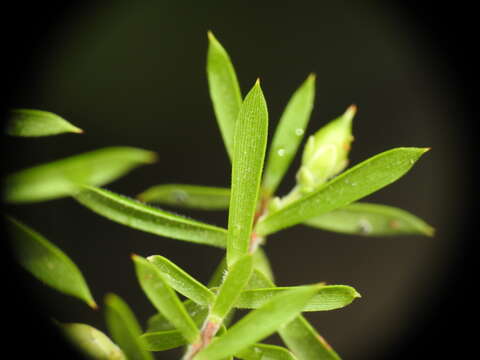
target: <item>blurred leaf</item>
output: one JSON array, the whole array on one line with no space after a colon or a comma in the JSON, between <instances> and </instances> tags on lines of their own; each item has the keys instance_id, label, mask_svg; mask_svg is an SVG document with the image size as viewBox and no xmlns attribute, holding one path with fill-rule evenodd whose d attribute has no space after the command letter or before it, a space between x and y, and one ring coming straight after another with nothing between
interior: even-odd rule
<instances>
[{"instance_id":1,"label":"blurred leaf","mask_svg":"<svg viewBox=\"0 0 480 360\"><path fill-rule=\"evenodd\" d=\"M118 296L110 293L105 297L105 315L107 328L113 339L121 348L129 360L153 360L153 356L143 348L145 347L140 337L142 330L135 316L129 306Z\"/></svg>"},{"instance_id":2,"label":"blurred leaf","mask_svg":"<svg viewBox=\"0 0 480 360\"><path fill-rule=\"evenodd\" d=\"M11 136L28 137L36 137L54 135L65 133L82 133L83 130L73 125L61 117L53 113L45 111L30 109L15 109L10 111L7 121L6 128L6 133Z\"/></svg>"},{"instance_id":3,"label":"blurred leaf","mask_svg":"<svg viewBox=\"0 0 480 360\"><path fill-rule=\"evenodd\" d=\"M164 257L158 255L147 257L147 260L156 266L162 273L163 278L168 282L170 286L183 295L200 305L207 306L213 303L215 299L215 296L209 289L192 277L182 269Z\"/></svg>"},{"instance_id":4,"label":"blurred leaf","mask_svg":"<svg viewBox=\"0 0 480 360\"><path fill-rule=\"evenodd\" d=\"M402 209L384 205L358 202L316 217L307 220L303 224L325 230L350 234L374 236L411 234L417 234L429 236L433 236L435 230L422 220L414 215Z\"/></svg>"},{"instance_id":5,"label":"blurred leaf","mask_svg":"<svg viewBox=\"0 0 480 360\"><path fill-rule=\"evenodd\" d=\"M132 258L134 262L138 279L144 292L152 303L167 319L172 325L180 331L182 335L189 343L193 343L198 339L199 331L194 322L187 312L184 306L176 294L163 277L157 267L138 255L133 255Z\"/></svg>"},{"instance_id":6,"label":"blurred leaf","mask_svg":"<svg viewBox=\"0 0 480 360\"><path fill-rule=\"evenodd\" d=\"M225 229L199 222L149 206L129 198L104 189L87 186L83 186L82 191L75 196L75 199L83 205L95 212L115 222L143 231L170 238L219 247L225 247L227 233Z\"/></svg>"},{"instance_id":7,"label":"blurred leaf","mask_svg":"<svg viewBox=\"0 0 480 360\"><path fill-rule=\"evenodd\" d=\"M242 102L242 97L235 71L228 54L211 32L208 32L209 45L207 59L207 72L210 95L217 120L228 155L232 159L233 149L233 140L235 124Z\"/></svg>"},{"instance_id":8,"label":"blurred leaf","mask_svg":"<svg viewBox=\"0 0 480 360\"><path fill-rule=\"evenodd\" d=\"M315 75L311 74L293 95L287 105L276 129L268 155L262 187L267 196L274 194L293 159L297 151L299 145L303 138L313 107L315 92Z\"/></svg>"},{"instance_id":9,"label":"blurred leaf","mask_svg":"<svg viewBox=\"0 0 480 360\"><path fill-rule=\"evenodd\" d=\"M266 288L273 287L274 285L272 281L268 277L265 273L258 269L254 269L251 276L248 284L246 285L245 290L249 290L262 288Z\"/></svg>"},{"instance_id":10,"label":"blurred leaf","mask_svg":"<svg viewBox=\"0 0 480 360\"><path fill-rule=\"evenodd\" d=\"M299 360L341 360L338 355L324 339L321 335L319 335L303 316L299 316L285 326L278 329L278 333L284 342L293 353Z\"/></svg>"},{"instance_id":11,"label":"blurred leaf","mask_svg":"<svg viewBox=\"0 0 480 360\"><path fill-rule=\"evenodd\" d=\"M29 227L12 218L7 216L7 225L10 232L12 248L18 263L38 279L55 289L61 292L78 298L84 301L92 308L96 308L97 306L83 277L79 269L65 253L46 239L41 235Z\"/></svg>"},{"instance_id":12,"label":"blurred leaf","mask_svg":"<svg viewBox=\"0 0 480 360\"><path fill-rule=\"evenodd\" d=\"M217 324L221 324L223 320L236 302L242 290L247 284L252 272L253 262L252 255L247 254L234 263L228 271L223 282L218 291L215 301L212 306L209 317L209 320Z\"/></svg>"},{"instance_id":13,"label":"blurred leaf","mask_svg":"<svg viewBox=\"0 0 480 360\"><path fill-rule=\"evenodd\" d=\"M148 332L144 334L140 337L144 344L145 349L151 351L163 351L179 347L187 344L187 342L180 332L181 331L175 330L162 330L164 331Z\"/></svg>"},{"instance_id":14,"label":"blurred leaf","mask_svg":"<svg viewBox=\"0 0 480 360\"><path fill-rule=\"evenodd\" d=\"M207 316L209 311L208 307L201 306L189 299L185 301L184 300L183 304L187 312L197 326L197 327L201 327L205 320ZM163 314L157 313L149 318L147 324L147 332L155 332L169 330L173 330L174 328L171 323L167 320Z\"/></svg>"},{"instance_id":15,"label":"blurred leaf","mask_svg":"<svg viewBox=\"0 0 480 360\"><path fill-rule=\"evenodd\" d=\"M228 267L232 266L237 260L248 252L254 216L256 210L266 145L268 125L268 114L266 104L258 79L253 88L247 95L241 107L236 124L234 136L234 153L232 165L232 179L228 226L227 249L227 263Z\"/></svg>"},{"instance_id":16,"label":"blurred leaf","mask_svg":"<svg viewBox=\"0 0 480 360\"><path fill-rule=\"evenodd\" d=\"M241 351L234 356L238 358L244 360L297 360L291 352L284 348L279 346L263 344L256 344Z\"/></svg>"},{"instance_id":17,"label":"blurred leaf","mask_svg":"<svg viewBox=\"0 0 480 360\"><path fill-rule=\"evenodd\" d=\"M345 206L378 190L395 181L409 171L415 162L426 152L429 148L395 148L372 157L348 170L319 187L318 189L281 209L261 219L258 224L256 231L259 236L264 236L334 210Z\"/></svg>"},{"instance_id":18,"label":"blurred leaf","mask_svg":"<svg viewBox=\"0 0 480 360\"><path fill-rule=\"evenodd\" d=\"M156 157L153 152L129 147L110 147L73 156L22 170L7 176L4 183L4 201L13 203L36 202L67 196L77 192L80 184L84 184L100 186L111 182L127 173L135 167L154 162Z\"/></svg>"},{"instance_id":19,"label":"blurred leaf","mask_svg":"<svg viewBox=\"0 0 480 360\"><path fill-rule=\"evenodd\" d=\"M193 185L175 184L167 184L163 185L153 186L137 196L141 201L176 206L186 208L209 210L219 210L228 209L230 197L230 189L226 188L210 187Z\"/></svg>"},{"instance_id":20,"label":"blurred leaf","mask_svg":"<svg viewBox=\"0 0 480 360\"><path fill-rule=\"evenodd\" d=\"M321 285L313 285L299 287L282 293L275 297L258 309L252 311L231 327L226 334L214 340L196 355L195 360L218 360L237 353L260 340L268 336L293 319L299 314L305 305L318 290Z\"/></svg>"},{"instance_id":21,"label":"blurred leaf","mask_svg":"<svg viewBox=\"0 0 480 360\"><path fill-rule=\"evenodd\" d=\"M334 310L348 305L356 298L361 297L351 286L337 285L327 285L320 288L315 296L312 297L302 310L303 312L322 311ZM251 289L243 291L237 301L234 307L252 309L258 308L279 294L294 288L295 287L276 287L272 288Z\"/></svg>"},{"instance_id":22,"label":"blurred leaf","mask_svg":"<svg viewBox=\"0 0 480 360\"><path fill-rule=\"evenodd\" d=\"M221 285L223 278L225 275L227 270L226 257L224 257L216 268L208 284L208 288L218 287Z\"/></svg>"},{"instance_id":23,"label":"blurred leaf","mask_svg":"<svg viewBox=\"0 0 480 360\"><path fill-rule=\"evenodd\" d=\"M329 179L336 175L345 169L349 162L348 157L353 139L352 130L352 122L357 110L356 105L351 105L342 115L323 126L313 135L309 136L303 152L301 165L296 175L297 184L297 188L301 193L305 194L315 190Z\"/></svg>"},{"instance_id":24,"label":"blurred leaf","mask_svg":"<svg viewBox=\"0 0 480 360\"><path fill-rule=\"evenodd\" d=\"M274 282L274 277L269 260L264 251L261 247L258 247L256 251L253 253L253 257L254 269L256 269L265 274L267 278L273 282Z\"/></svg>"},{"instance_id":25,"label":"blurred leaf","mask_svg":"<svg viewBox=\"0 0 480 360\"><path fill-rule=\"evenodd\" d=\"M104 333L87 324L75 323L69 323L59 325L65 335L78 350L85 356L90 359L101 360L128 360L118 346L113 343Z\"/></svg>"}]
</instances>

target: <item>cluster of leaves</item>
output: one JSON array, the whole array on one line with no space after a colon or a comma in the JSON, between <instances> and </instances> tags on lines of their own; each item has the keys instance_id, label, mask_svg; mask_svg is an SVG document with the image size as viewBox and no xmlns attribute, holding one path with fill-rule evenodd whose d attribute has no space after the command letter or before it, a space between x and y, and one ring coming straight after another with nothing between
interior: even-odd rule
<instances>
[{"instance_id":1,"label":"cluster of leaves","mask_svg":"<svg viewBox=\"0 0 480 360\"><path fill-rule=\"evenodd\" d=\"M294 94L286 107L273 138L264 170L268 125L267 106L258 80L243 99L233 66L226 51L210 32L207 71L214 110L232 166L231 189L180 184L167 184L151 187L138 196L139 201L99 188L139 166L155 161L154 153L141 149L125 147L106 148L30 168L7 176L4 182L4 200L9 203L28 203L70 196L87 208L115 222L143 231L167 237L226 249L226 255L208 284L203 284L163 256L132 256L137 276L143 290L158 312L151 317L144 332L127 304L118 295L108 294L105 298L105 318L110 337L86 324L60 324L69 338L88 356L95 359L153 359L152 352L185 346L184 360L246 359L340 359L337 354L300 313L312 311L326 311L344 307L360 296L351 286L318 284L289 287L276 286L268 259L261 246L267 236L285 228L299 224L342 233L364 235L419 234L432 235L433 229L421 220L405 211L388 206L356 201L392 183L406 173L427 149L423 148L396 148L379 154L345 171L351 140L351 123L357 109L352 106L345 113L322 128L308 140L297 176L297 184L288 195L281 198L274 195L302 140L314 102L315 77L311 74ZM97 306L79 269L61 250L25 224L8 216L15 253L20 264L43 282L64 293L80 298L93 308ZM16 110L11 112L7 133L13 136L43 136L82 131L55 114L36 110ZM213 226L162 210L146 203L156 203L194 209L228 209L228 229ZM287 347L259 343L276 331ZM231 325L235 309L253 309L247 315Z\"/></svg>"}]
</instances>

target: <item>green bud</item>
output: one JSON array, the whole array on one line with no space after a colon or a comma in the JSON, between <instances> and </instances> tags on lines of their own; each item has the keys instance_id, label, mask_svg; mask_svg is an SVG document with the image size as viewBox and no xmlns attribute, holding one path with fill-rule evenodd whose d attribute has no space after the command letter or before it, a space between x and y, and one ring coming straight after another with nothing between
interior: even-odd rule
<instances>
[{"instance_id":1,"label":"green bud","mask_svg":"<svg viewBox=\"0 0 480 360\"><path fill-rule=\"evenodd\" d=\"M313 135L308 138L302 158L302 164L297 174L297 182L302 192L310 192L343 170L348 165L348 155L353 138L352 133L352 121L356 111L356 106L352 105L346 110L344 114L324 126Z\"/></svg>"},{"instance_id":2,"label":"green bud","mask_svg":"<svg viewBox=\"0 0 480 360\"><path fill-rule=\"evenodd\" d=\"M120 360L127 360L120 348L116 345L102 332L88 325L79 323L70 323L68 324L59 324L65 335L79 351L80 351L86 356L91 359Z\"/></svg>"}]
</instances>

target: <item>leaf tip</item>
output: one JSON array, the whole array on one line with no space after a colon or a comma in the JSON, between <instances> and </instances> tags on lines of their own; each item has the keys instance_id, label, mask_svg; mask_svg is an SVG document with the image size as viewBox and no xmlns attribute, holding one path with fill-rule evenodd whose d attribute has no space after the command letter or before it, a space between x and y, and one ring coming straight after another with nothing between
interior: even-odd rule
<instances>
[{"instance_id":1,"label":"leaf tip","mask_svg":"<svg viewBox=\"0 0 480 360\"><path fill-rule=\"evenodd\" d=\"M316 73L313 73L313 72L309 74L307 78L307 81L315 81L316 79Z\"/></svg>"},{"instance_id":2,"label":"leaf tip","mask_svg":"<svg viewBox=\"0 0 480 360\"><path fill-rule=\"evenodd\" d=\"M212 31L211 30L207 30L207 36L210 41L212 41L216 40L216 39Z\"/></svg>"},{"instance_id":3,"label":"leaf tip","mask_svg":"<svg viewBox=\"0 0 480 360\"><path fill-rule=\"evenodd\" d=\"M353 104L347 108L347 109L345 114L348 115L349 118L353 118L357 112L358 110L358 109L357 105Z\"/></svg>"},{"instance_id":4,"label":"leaf tip","mask_svg":"<svg viewBox=\"0 0 480 360\"><path fill-rule=\"evenodd\" d=\"M131 259L135 262L139 260L141 257L138 255L134 253L131 253L130 255Z\"/></svg>"},{"instance_id":5,"label":"leaf tip","mask_svg":"<svg viewBox=\"0 0 480 360\"><path fill-rule=\"evenodd\" d=\"M435 235L436 229L434 227L428 226L424 229L423 233L427 236L430 237L434 237Z\"/></svg>"},{"instance_id":6,"label":"leaf tip","mask_svg":"<svg viewBox=\"0 0 480 360\"><path fill-rule=\"evenodd\" d=\"M145 161L145 162L149 164L154 163L158 160L158 156L157 153L153 152L154 151L149 151L147 154Z\"/></svg>"},{"instance_id":7,"label":"leaf tip","mask_svg":"<svg viewBox=\"0 0 480 360\"><path fill-rule=\"evenodd\" d=\"M83 134L85 131L82 129L77 127L73 127L71 131L71 132L79 134Z\"/></svg>"},{"instance_id":8,"label":"leaf tip","mask_svg":"<svg viewBox=\"0 0 480 360\"><path fill-rule=\"evenodd\" d=\"M99 308L98 304L96 303L94 299L89 299L87 303L93 310L98 310Z\"/></svg>"},{"instance_id":9,"label":"leaf tip","mask_svg":"<svg viewBox=\"0 0 480 360\"><path fill-rule=\"evenodd\" d=\"M260 78L257 78L255 84L255 86L260 86L261 84Z\"/></svg>"},{"instance_id":10,"label":"leaf tip","mask_svg":"<svg viewBox=\"0 0 480 360\"><path fill-rule=\"evenodd\" d=\"M421 153L423 154L431 150L433 148L429 147L422 148L423 152Z\"/></svg>"}]
</instances>

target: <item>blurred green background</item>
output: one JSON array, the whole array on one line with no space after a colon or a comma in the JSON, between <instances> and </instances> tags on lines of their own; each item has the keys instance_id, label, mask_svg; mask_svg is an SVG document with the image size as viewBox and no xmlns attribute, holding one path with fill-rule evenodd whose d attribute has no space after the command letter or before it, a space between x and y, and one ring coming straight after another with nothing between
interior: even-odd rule
<instances>
[{"instance_id":1,"label":"blurred green background","mask_svg":"<svg viewBox=\"0 0 480 360\"><path fill-rule=\"evenodd\" d=\"M465 116L453 71L444 53L432 43L426 28L409 16L409 12L396 2L360 1L233 2L208 0L204 1L111 1L76 3L54 19L35 46L29 67L17 83L10 106L42 109L55 112L85 130L85 134L35 139L5 139L6 148L15 157L4 164L6 172L105 146L130 145L158 152L159 162L136 170L106 187L132 197L152 185L171 182L229 187L230 167L209 101L205 69L208 30L212 30L229 52L237 72L244 95L260 76L269 108L271 135L290 95L311 72L318 74L315 107L307 133L312 133L354 103L360 108L354 122L355 137L350 161L353 165L379 152L398 146L429 146L433 149L405 177L367 200L401 207L419 216L438 229L435 238L418 237L367 238L329 233L298 226L271 236L266 247L279 284L292 285L321 281L352 285L364 296L347 308L330 312L307 314L318 330L346 360L390 359L432 314L428 311L441 292L460 246L456 234L462 220L458 215L466 204L468 179L456 159L467 150L459 124ZM8 209L64 250L81 268L99 304L107 291L119 294L132 306L142 323L154 312L135 279L130 253L164 255L201 280L206 282L222 255L221 251L147 234L117 225L88 211L70 198L14 207ZM58 294L20 273L36 299L42 302L44 314L64 322L85 322L104 330L103 313L92 311L77 300ZM226 227L226 212L180 211L195 218ZM298 158L282 185L280 193L285 193L293 186ZM161 359L178 359L178 353L174 352Z\"/></svg>"}]
</instances>

